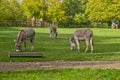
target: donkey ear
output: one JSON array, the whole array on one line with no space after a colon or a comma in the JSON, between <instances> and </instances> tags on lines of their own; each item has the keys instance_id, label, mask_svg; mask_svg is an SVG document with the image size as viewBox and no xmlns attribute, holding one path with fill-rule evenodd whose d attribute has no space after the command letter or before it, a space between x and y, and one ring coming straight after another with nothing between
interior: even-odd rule
<instances>
[{"instance_id":1,"label":"donkey ear","mask_svg":"<svg viewBox=\"0 0 120 80\"><path fill-rule=\"evenodd\" d=\"M16 39L14 39L15 44L16 43Z\"/></svg>"}]
</instances>

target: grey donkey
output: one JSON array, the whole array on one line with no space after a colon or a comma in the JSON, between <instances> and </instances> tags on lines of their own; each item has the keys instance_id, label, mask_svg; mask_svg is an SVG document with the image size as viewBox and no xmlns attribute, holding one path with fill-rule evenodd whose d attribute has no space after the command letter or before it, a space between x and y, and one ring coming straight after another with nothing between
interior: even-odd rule
<instances>
[{"instance_id":1,"label":"grey donkey","mask_svg":"<svg viewBox=\"0 0 120 80\"><path fill-rule=\"evenodd\" d=\"M15 41L16 52L20 52L22 49L22 43L24 43L25 51L26 49L26 41L29 40L30 40L30 41L32 45L31 51L34 50L34 45L35 33L34 29L30 28L29 29L25 29L20 31L18 34L17 40L13 40Z\"/></svg>"},{"instance_id":2,"label":"grey donkey","mask_svg":"<svg viewBox=\"0 0 120 80\"><path fill-rule=\"evenodd\" d=\"M77 45L77 50L80 51L80 46L79 48L80 44L80 41L83 41L84 40L86 44L86 48L84 52L87 52L88 51L89 43L91 47L91 54L93 51L93 31L89 29L83 29L81 30L76 30L73 35L73 37L69 39L71 47L71 49L72 51L74 47L75 49L75 45Z\"/></svg>"},{"instance_id":3,"label":"grey donkey","mask_svg":"<svg viewBox=\"0 0 120 80\"><path fill-rule=\"evenodd\" d=\"M58 32L57 34L57 29L56 25L52 24L50 24L50 36L53 40L53 38L57 38Z\"/></svg>"}]
</instances>

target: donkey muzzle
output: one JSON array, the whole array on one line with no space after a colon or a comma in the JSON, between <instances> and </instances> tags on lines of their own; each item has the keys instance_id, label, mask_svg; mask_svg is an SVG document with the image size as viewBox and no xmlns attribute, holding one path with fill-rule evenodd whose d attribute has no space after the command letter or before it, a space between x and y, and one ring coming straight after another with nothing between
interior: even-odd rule
<instances>
[{"instance_id":1,"label":"donkey muzzle","mask_svg":"<svg viewBox=\"0 0 120 80\"><path fill-rule=\"evenodd\" d=\"M20 52L21 51L17 49L16 52Z\"/></svg>"}]
</instances>

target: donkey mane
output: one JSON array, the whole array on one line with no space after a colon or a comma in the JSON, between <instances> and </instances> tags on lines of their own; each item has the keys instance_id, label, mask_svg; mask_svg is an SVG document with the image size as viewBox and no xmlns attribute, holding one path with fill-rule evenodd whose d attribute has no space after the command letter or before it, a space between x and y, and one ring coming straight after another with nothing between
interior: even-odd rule
<instances>
[{"instance_id":1,"label":"donkey mane","mask_svg":"<svg viewBox=\"0 0 120 80\"><path fill-rule=\"evenodd\" d=\"M23 35L22 33L24 33L25 36L25 31L23 30L21 30L18 35L17 42L18 42L22 39Z\"/></svg>"}]
</instances>

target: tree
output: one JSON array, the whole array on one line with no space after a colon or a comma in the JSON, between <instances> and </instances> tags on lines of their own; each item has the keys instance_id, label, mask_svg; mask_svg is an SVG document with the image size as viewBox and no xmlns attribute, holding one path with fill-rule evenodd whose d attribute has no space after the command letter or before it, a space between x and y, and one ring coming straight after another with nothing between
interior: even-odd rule
<instances>
[{"instance_id":1,"label":"tree","mask_svg":"<svg viewBox=\"0 0 120 80\"><path fill-rule=\"evenodd\" d=\"M24 19L25 17L24 12L23 14L23 10L19 2L17 1L19 0L10 0L10 6L9 6L13 15L14 15L15 19L19 20L20 19Z\"/></svg>"},{"instance_id":2,"label":"tree","mask_svg":"<svg viewBox=\"0 0 120 80\"><path fill-rule=\"evenodd\" d=\"M47 14L48 20L54 22L54 23L58 23L65 20L66 19L65 12L62 7L63 7L61 2L59 1L61 0L48 0L47 2L47 6L48 6L46 14Z\"/></svg>"},{"instance_id":3,"label":"tree","mask_svg":"<svg viewBox=\"0 0 120 80\"><path fill-rule=\"evenodd\" d=\"M87 2L87 0L63 0L62 4L63 3L64 4L64 8L67 16L73 16L74 18L75 14L84 13L85 9L85 5Z\"/></svg>"},{"instance_id":4,"label":"tree","mask_svg":"<svg viewBox=\"0 0 120 80\"><path fill-rule=\"evenodd\" d=\"M23 13L20 5L17 0L9 0L11 1L5 0L1 0L0 7L0 20L14 20L21 19L23 15Z\"/></svg>"},{"instance_id":5,"label":"tree","mask_svg":"<svg viewBox=\"0 0 120 80\"><path fill-rule=\"evenodd\" d=\"M45 14L45 12L44 12L46 8L45 1L46 0L24 0L22 6L24 10L24 12L28 19L31 19L34 15L34 17L40 19L41 17L42 19Z\"/></svg>"},{"instance_id":6,"label":"tree","mask_svg":"<svg viewBox=\"0 0 120 80\"><path fill-rule=\"evenodd\" d=\"M95 21L109 21L115 19L116 20L120 20L120 0L88 0L87 6L86 9L86 13L88 16L90 20Z\"/></svg>"},{"instance_id":7,"label":"tree","mask_svg":"<svg viewBox=\"0 0 120 80\"><path fill-rule=\"evenodd\" d=\"M74 16L74 20L77 25L84 24L85 25L87 21L87 19L86 19L84 14L78 13L80 14L77 14Z\"/></svg>"},{"instance_id":8,"label":"tree","mask_svg":"<svg viewBox=\"0 0 120 80\"><path fill-rule=\"evenodd\" d=\"M88 19L86 18L85 18L85 14L84 14L87 1L88 0L63 0L63 2L62 2L64 6L65 14L65 15L68 16L68 17L67 21L68 19L67 23L70 25L72 25L77 24L77 25L85 22L82 22L83 19ZM82 21L81 19L82 17ZM87 20L83 20L85 21Z\"/></svg>"}]
</instances>

